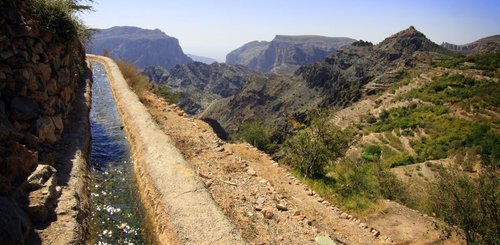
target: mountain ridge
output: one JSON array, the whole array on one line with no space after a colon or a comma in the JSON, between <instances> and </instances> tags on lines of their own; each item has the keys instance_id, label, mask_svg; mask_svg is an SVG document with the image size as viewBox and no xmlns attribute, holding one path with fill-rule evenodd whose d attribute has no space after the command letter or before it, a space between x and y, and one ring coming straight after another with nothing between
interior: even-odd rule
<instances>
[{"instance_id":1,"label":"mountain ridge","mask_svg":"<svg viewBox=\"0 0 500 245\"><path fill-rule=\"evenodd\" d=\"M450 50L463 54L469 55L490 53L491 52L496 52L500 51L500 35L494 35L490 36L476 40L476 41L464 44L459 45L446 42L442 42L441 46Z\"/></svg>"},{"instance_id":2,"label":"mountain ridge","mask_svg":"<svg viewBox=\"0 0 500 245\"><path fill-rule=\"evenodd\" d=\"M356 41L353 39L342 37L328 37L316 35L303 35L299 36L283 35L276 35L272 41L252 41L229 53L226 57L226 62L232 64L241 64L258 71L266 73L271 73L292 74L299 66L321 60L341 47Z\"/></svg>"},{"instance_id":3,"label":"mountain ridge","mask_svg":"<svg viewBox=\"0 0 500 245\"><path fill-rule=\"evenodd\" d=\"M417 31L414 26L392 35L377 45L362 41L358 41L342 48L322 61L300 67L292 77L280 76L271 76L264 80L254 80L247 84L232 97L219 101L202 113L199 117L219 120L220 124L230 132L237 131L242 122L250 118L255 118L263 121L268 125L276 127L280 124L286 124L284 117L302 119L307 112L322 107L338 106L343 107L351 104L367 94L373 94L388 87L400 79L399 70L405 67L414 67L420 65L429 65L432 60L433 53L450 53L447 50L427 39L423 33Z\"/></svg>"},{"instance_id":4,"label":"mountain ridge","mask_svg":"<svg viewBox=\"0 0 500 245\"><path fill-rule=\"evenodd\" d=\"M178 65L168 70L160 67L146 67L143 72L154 83L166 86L173 91L181 93L178 103L180 107L188 113L192 115L200 113L214 101L232 96L250 79L256 77L263 77L263 75L244 66L213 62L211 65L200 62L193 62L188 64Z\"/></svg>"},{"instance_id":5,"label":"mountain ridge","mask_svg":"<svg viewBox=\"0 0 500 245\"><path fill-rule=\"evenodd\" d=\"M159 29L149 30L131 26L117 26L106 29L98 30L92 36L87 47L87 53L101 54L106 50L116 59L123 59L128 61L141 68L148 66L154 66L159 65L166 68L170 68L178 64L184 64L192 62L192 59L185 55L179 43L178 39L167 35Z\"/></svg>"}]
</instances>

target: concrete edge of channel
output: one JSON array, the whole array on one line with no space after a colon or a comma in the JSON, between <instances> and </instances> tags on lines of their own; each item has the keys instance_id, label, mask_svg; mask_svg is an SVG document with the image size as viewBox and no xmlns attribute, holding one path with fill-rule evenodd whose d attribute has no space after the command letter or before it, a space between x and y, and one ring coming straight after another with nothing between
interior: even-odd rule
<instances>
[{"instance_id":1,"label":"concrete edge of channel","mask_svg":"<svg viewBox=\"0 0 500 245\"><path fill-rule=\"evenodd\" d=\"M96 61L104 65L124 126L131 147L132 157L134 161L134 170L138 183L141 198L152 224L157 241L162 244L247 244L236 227L224 214L202 182L198 178L194 170L185 160L171 139L157 125L145 107L139 100L137 96L129 87L115 62L111 59L103 56L87 55L87 60Z\"/></svg>"}]
</instances>

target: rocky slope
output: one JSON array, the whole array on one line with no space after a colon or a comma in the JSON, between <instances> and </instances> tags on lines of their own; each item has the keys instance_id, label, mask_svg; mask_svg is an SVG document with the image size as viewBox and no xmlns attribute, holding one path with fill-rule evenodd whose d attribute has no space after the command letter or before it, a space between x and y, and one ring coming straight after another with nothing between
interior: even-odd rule
<instances>
[{"instance_id":1,"label":"rocky slope","mask_svg":"<svg viewBox=\"0 0 500 245\"><path fill-rule=\"evenodd\" d=\"M174 68L167 70L160 67L148 67L143 71L154 83L166 85L172 90L181 93L178 103L186 112L193 115L201 112L213 102L220 99L229 97L233 95L248 81L252 79L264 79L262 75L241 65L233 65L222 63L213 63L209 65L199 62L194 62L189 64L175 66Z\"/></svg>"},{"instance_id":2,"label":"rocky slope","mask_svg":"<svg viewBox=\"0 0 500 245\"><path fill-rule=\"evenodd\" d=\"M301 65L308 64L316 61L320 61L340 48L355 41L355 39L334 37L312 36L290 36L278 35L270 42L263 41L261 42L255 41L248 43L237 49L229 53L226 57L226 62L230 64L240 64L265 73L271 72L287 74L292 73Z\"/></svg>"},{"instance_id":3,"label":"rocky slope","mask_svg":"<svg viewBox=\"0 0 500 245\"><path fill-rule=\"evenodd\" d=\"M341 49L321 62L303 66L291 77L274 75L267 79L254 80L247 84L232 97L215 103L200 116L217 120L220 124L231 132L236 131L241 122L250 118L257 118L274 127L284 123L284 119L292 117L301 120L307 112L319 107L346 106L358 100L365 95L375 93L386 88L401 78L401 72L403 68L430 65L433 56L446 54L450 52L432 42L414 28L412 27L386 38L383 42L376 45L367 42L359 41Z\"/></svg>"},{"instance_id":4,"label":"rocky slope","mask_svg":"<svg viewBox=\"0 0 500 245\"><path fill-rule=\"evenodd\" d=\"M191 58L184 54L177 39L169 36L158 29L152 30L143 29L136 27L122 26L124 27L114 27L96 31L87 47L87 52L100 55L104 50L108 50L114 59L125 59L137 66L143 68L147 66L161 66L166 68L170 68L178 64L184 64L192 62Z\"/></svg>"},{"instance_id":5,"label":"rocky slope","mask_svg":"<svg viewBox=\"0 0 500 245\"><path fill-rule=\"evenodd\" d=\"M44 241L43 230L58 220L65 220L65 228L59 230L67 239L60 239L61 243L80 238L85 225L80 216L86 201L85 190L85 181L78 179L86 170L76 171L73 170L86 164L85 156L89 138L88 129L88 105L84 103L83 91L88 85L85 79L88 75L85 60L85 52L72 23L67 22L72 18L65 11L51 21L57 21L64 29L45 25L49 13L34 11L40 8L50 6L56 13L58 9L49 3L14 0L0 1L0 32L2 36L0 40L0 185L0 244L26 244L30 235L34 239ZM78 137L69 140L63 136L72 130L71 122L79 121ZM83 159L71 161L63 158L62 151L70 154L78 150ZM67 216L63 219L55 214L56 205ZM69 207L67 201L76 203L77 198L79 204ZM65 196L66 201L58 201L59 196ZM60 142L65 142L65 149L61 150ZM70 140L81 140L77 145ZM78 186L73 185L76 181Z\"/></svg>"},{"instance_id":6,"label":"rocky slope","mask_svg":"<svg viewBox=\"0 0 500 245\"><path fill-rule=\"evenodd\" d=\"M460 45L453 44L445 42L440 45L452 51L454 51L463 54L469 55L470 54L475 55L480 54L484 54L494 52L500 52L500 35L495 35L489 37L483 38L471 43Z\"/></svg>"}]
</instances>

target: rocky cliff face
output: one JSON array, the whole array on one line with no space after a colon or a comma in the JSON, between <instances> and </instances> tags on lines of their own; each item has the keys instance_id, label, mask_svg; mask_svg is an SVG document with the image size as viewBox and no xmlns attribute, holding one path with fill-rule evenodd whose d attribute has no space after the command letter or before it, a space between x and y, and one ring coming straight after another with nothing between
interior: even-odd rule
<instances>
[{"instance_id":1,"label":"rocky cliff face","mask_svg":"<svg viewBox=\"0 0 500 245\"><path fill-rule=\"evenodd\" d=\"M499 52L500 50L500 35L496 35L494 36L486 37L471 43L460 45L453 44L445 42L440 45L449 50L463 54L469 55L486 54L486 53Z\"/></svg>"},{"instance_id":2,"label":"rocky cliff face","mask_svg":"<svg viewBox=\"0 0 500 245\"><path fill-rule=\"evenodd\" d=\"M143 29L135 27L126 27L113 27L108 29L98 30L93 36L87 48L88 53L101 55L104 50L108 50L114 59L122 59L130 61L135 65L142 68L149 66L161 66L167 68L171 68L178 64L184 64L192 62L191 58L184 54L176 38L168 36L158 29L152 30Z\"/></svg>"},{"instance_id":3,"label":"rocky cliff face","mask_svg":"<svg viewBox=\"0 0 500 245\"><path fill-rule=\"evenodd\" d=\"M290 36L278 35L270 42L251 42L229 53L226 58L226 62L232 64L239 64L244 65L258 71L267 73L270 72L285 74L293 73L299 66L322 60L340 48L355 41L354 39L346 38L337 38L318 36Z\"/></svg>"},{"instance_id":4,"label":"rocky cliff face","mask_svg":"<svg viewBox=\"0 0 500 245\"><path fill-rule=\"evenodd\" d=\"M432 56L437 53L442 54L449 53L445 49L427 39L425 35L411 27L388 38L376 45L367 42L359 41L340 49L323 61L300 67L292 77L280 76L273 76L265 80L254 80L247 84L232 97L218 102L206 110L201 116L217 120L225 128L230 132L236 131L241 122L249 118L257 118L276 128L284 122L286 118L301 118L309 111L324 107L338 106L342 107L351 104L366 95L375 93L379 90L386 88L399 79L397 71L401 69L430 64Z\"/></svg>"},{"instance_id":5,"label":"rocky cliff face","mask_svg":"<svg viewBox=\"0 0 500 245\"><path fill-rule=\"evenodd\" d=\"M41 222L48 218L47 201L55 196L56 179L55 174L55 144L59 141L64 130L68 115L72 109L72 103L79 86L84 86L82 79L85 75L86 69L84 48L77 38L71 39L46 30L39 25L29 2L17 0L0 1L0 169L0 244L22 244L31 230L30 221Z\"/></svg>"},{"instance_id":6,"label":"rocky cliff face","mask_svg":"<svg viewBox=\"0 0 500 245\"><path fill-rule=\"evenodd\" d=\"M189 64L181 65L176 66L170 70L166 70L160 67L148 67L143 71L152 81L158 84L164 84L174 91L180 92L181 96L178 102L179 106L188 113L193 115L201 112L210 105L213 101L234 95L247 81L251 79L262 78L262 75L243 66L239 65L231 65L223 63L213 63L209 65L199 62L194 62Z\"/></svg>"}]
</instances>

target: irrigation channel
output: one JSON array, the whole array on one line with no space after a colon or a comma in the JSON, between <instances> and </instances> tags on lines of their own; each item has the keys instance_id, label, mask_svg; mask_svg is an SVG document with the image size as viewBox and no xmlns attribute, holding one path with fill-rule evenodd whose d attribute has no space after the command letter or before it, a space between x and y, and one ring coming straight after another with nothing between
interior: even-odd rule
<instances>
[{"instance_id":1,"label":"irrigation channel","mask_svg":"<svg viewBox=\"0 0 500 245\"><path fill-rule=\"evenodd\" d=\"M90 157L92 182L91 186L90 223L90 236L88 244L154 244L153 240L145 218L146 214L140 203L135 177L133 171L133 163L130 156L130 149L114 99L103 65L97 62L92 62L93 77L92 100L92 106L90 114L92 140Z\"/></svg>"}]
</instances>

